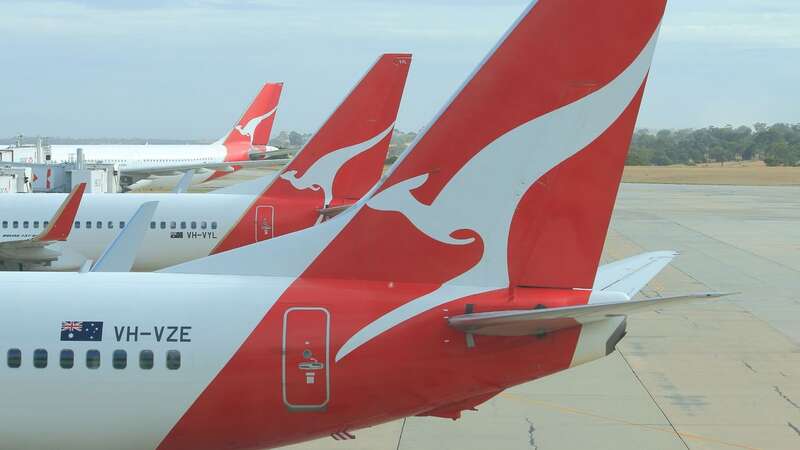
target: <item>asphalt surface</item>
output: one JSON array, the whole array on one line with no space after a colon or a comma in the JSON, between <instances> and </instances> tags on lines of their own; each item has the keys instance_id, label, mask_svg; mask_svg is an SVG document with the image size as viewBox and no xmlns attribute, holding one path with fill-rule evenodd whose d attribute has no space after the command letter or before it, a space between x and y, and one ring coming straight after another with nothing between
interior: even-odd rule
<instances>
[{"instance_id":1,"label":"asphalt surface","mask_svg":"<svg viewBox=\"0 0 800 450\"><path fill-rule=\"evenodd\" d=\"M628 334L611 356L549 377L512 388L479 407L477 412L465 412L460 420L414 417L355 432L355 441L337 441L327 438L291 447L301 449L447 450L484 449L800 449L800 187L699 186L624 184L621 189L603 257L604 263L651 250L677 250L682 253L640 295L653 296L702 291L739 292L734 296L629 317Z\"/></svg>"}]
</instances>

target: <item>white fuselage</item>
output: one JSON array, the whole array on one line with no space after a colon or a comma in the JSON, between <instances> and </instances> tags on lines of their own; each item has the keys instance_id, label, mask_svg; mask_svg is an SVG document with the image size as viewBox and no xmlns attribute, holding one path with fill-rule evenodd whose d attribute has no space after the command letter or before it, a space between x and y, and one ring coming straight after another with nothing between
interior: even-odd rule
<instances>
[{"instance_id":1,"label":"white fuselage","mask_svg":"<svg viewBox=\"0 0 800 450\"><path fill-rule=\"evenodd\" d=\"M188 165L223 163L227 155L227 149L221 144L215 143L204 145L87 145L79 144L50 146L51 161L56 163L75 162L77 158L77 149L82 148L84 155L84 159L87 163L116 164L122 175L143 174L146 179L134 184L131 189L147 187L169 188L175 186L180 179L180 175L160 175L147 176L148 171L163 171L172 168L179 170ZM31 149L21 149L13 156L16 162L33 163L35 151ZM214 174L214 170L197 170L192 184L205 181Z\"/></svg>"},{"instance_id":2,"label":"white fuselage","mask_svg":"<svg viewBox=\"0 0 800 450\"><path fill-rule=\"evenodd\" d=\"M127 222L144 202L155 201L159 203L132 270L143 271L155 270L208 255L216 245L237 222L255 198L251 195L197 194L166 194L85 194L75 218L75 225L66 241L51 244L50 248L61 253L61 257L50 266L49 270L76 270L87 260L97 260L108 245L120 231L120 226ZM42 222L51 220L67 194L0 195L0 242L29 239L41 233L44 227Z\"/></svg>"},{"instance_id":3,"label":"white fuselage","mask_svg":"<svg viewBox=\"0 0 800 450\"><path fill-rule=\"evenodd\" d=\"M9 321L0 331L0 397L4 398L0 412L0 448L17 449L138 449L155 448L233 354L290 281L279 278L195 275L94 273L0 273L0 284L3 290L0 314ZM62 321L103 321L102 340L97 342L70 342L59 339ZM33 356L36 349L47 351L47 367L34 367ZM153 363L151 370L140 368L140 355L143 350L152 351ZM180 367L169 369L166 360L168 351L180 352ZM126 351L126 368L114 367L113 356L115 350ZM9 350L21 351L21 365L10 368L7 359ZM62 350L72 351L74 358L71 368L62 368ZM88 351L98 351L100 367L87 367ZM94 289L86 289L88 282Z\"/></svg>"},{"instance_id":4,"label":"white fuselage","mask_svg":"<svg viewBox=\"0 0 800 450\"><path fill-rule=\"evenodd\" d=\"M160 169L190 163L216 163L223 162L227 153L225 147L220 144L196 145L55 145L51 146L51 160L55 162L72 162L76 161L77 148L82 148L86 162L99 163L117 164L121 171L128 169Z\"/></svg>"}]
</instances>

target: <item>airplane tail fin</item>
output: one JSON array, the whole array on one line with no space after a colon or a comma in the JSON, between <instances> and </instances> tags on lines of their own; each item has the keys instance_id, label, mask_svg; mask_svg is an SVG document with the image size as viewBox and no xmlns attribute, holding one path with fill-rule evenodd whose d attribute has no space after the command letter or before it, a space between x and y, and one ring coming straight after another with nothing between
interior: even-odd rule
<instances>
[{"instance_id":1,"label":"airplane tail fin","mask_svg":"<svg viewBox=\"0 0 800 450\"><path fill-rule=\"evenodd\" d=\"M247 247L172 269L177 272L216 272L215 265L233 273L290 274L294 276L385 281L423 283L458 287L466 296L478 289L501 289L513 286L591 290L649 69L666 0L540 0L533 2L379 184L353 208L318 226L265 244ZM426 296L414 302L435 302Z\"/></svg>"},{"instance_id":2,"label":"airplane tail fin","mask_svg":"<svg viewBox=\"0 0 800 450\"><path fill-rule=\"evenodd\" d=\"M284 83L266 83L233 128L223 140L223 144L228 150L228 157L225 161L236 161L247 160L249 150L253 146L267 146L275 118L280 97Z\"/></svg>"},{"instance_id":3,"label":"airplane tail fin","mask_svg":"<svg viewBox=\"0 0 800 450\"><path fill-rule=\"evenodd\" d=\"M273 195L313 195L321 199L321 206L329 206L335 198L341 202L355 202L380 180L392 135L412 56L404 53L382 54L365 75L289 164L285 166L272 188Z\"/></svg>"},{"instance_id":4,"label":"airplane tail fin","mask_svg":"<svg viewBox=\"0 0 800 450\"><path fill-rule=\"evenodd\" d=\"M594 279L650 65L666 0L624 1L540 0L529 7L420 137L399 160L353 218L306 273L329 277L352 277L354 272L371 279L440 283L445 281L484 286L514 286L591 289Z\"/></svg>"},{"instance_id":5,"label":"airplane tail fin","mask_svg":"<svg viewBox=\"0 0 800 450\"><path fill-rule=\"evenodd\" d=\"M380 180L411 61L411 54L383 54L305 145L265 188L263 192L251 205L239 221L216 246L212 253L219 253L250 243L253 236L259 233L256 222L247 218L256 217L258 208L281 212L292 210L293 220L287 220L285 215L273 218L275 224L269 225L276 233L284 234L312 226L322 218L321 214L327 207L353 204L364 195ZM281 209L282 204L293 206Z\"/></svg>"}]
</instances>

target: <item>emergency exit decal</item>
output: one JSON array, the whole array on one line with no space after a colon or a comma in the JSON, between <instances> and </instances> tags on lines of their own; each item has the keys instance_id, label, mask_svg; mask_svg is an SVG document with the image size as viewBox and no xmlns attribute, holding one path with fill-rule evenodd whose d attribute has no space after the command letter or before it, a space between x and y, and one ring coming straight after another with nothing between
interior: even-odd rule
<instances>
[{"instance_id":1,"label":"emergency exit decal","mask_svg":"<svg viewBox=\"0 0 800 450\"><path fill-rule=\"evenodd\" d=\"M282 359L282 386L284 403L290 410L303 411L316 411L324 409L329 400L330 394L329 359L329 312L323 308L298 308L289 308L284 315Z\"/></svg>"}]
</instances>

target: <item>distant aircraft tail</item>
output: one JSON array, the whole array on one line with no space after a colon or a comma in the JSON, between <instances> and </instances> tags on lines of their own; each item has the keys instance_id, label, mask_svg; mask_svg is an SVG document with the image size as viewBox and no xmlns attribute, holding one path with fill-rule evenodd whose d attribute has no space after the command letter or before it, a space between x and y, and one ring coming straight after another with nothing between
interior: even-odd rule
<instances>
[{"instance_id":1,"label":"distant aircraft tail","mask_svg":"<svg viewBox=\"0 0 800 450\"><path fill-rule=\"evenodd\" d=\"M275 118L280 97L282 91L283 83L266 83L234 127L224 139L222 143L228 151L226 161L240 161L247 160L250 148L254 146L267 146Z\"/></svg>"},{"instance_id":2,"label":"distant aircraft tail","mask_svg":"<svg viewBox=\"0 0 800 450\"><path fill-rule=\"evenodd\" d=\"M361 198L379 179L382 173L412 57L408 54L395 53L382 55L292 161L284 168L270 193L281 195L297 195L302 193L322 200L321 206L329 206L334 202L353 202Z\"/></svg>"},{"instance_id":3,"label":"distant aircraft tail","mask_svg":"<svg viewBox=\"0 0 800 450\"><path fill-rule=\"evenodd\" d=\"M322 218L320 212L330 207L353 204L365 194L379 181L382 172L411 61L411 54L383 54L302 149L278 174L213 251L217 253L248 244L260 233L258 220L252 220L267 208L270 215L265 225L275 232L274 237L312 226Z\"/></svg>"}]
</instances>

